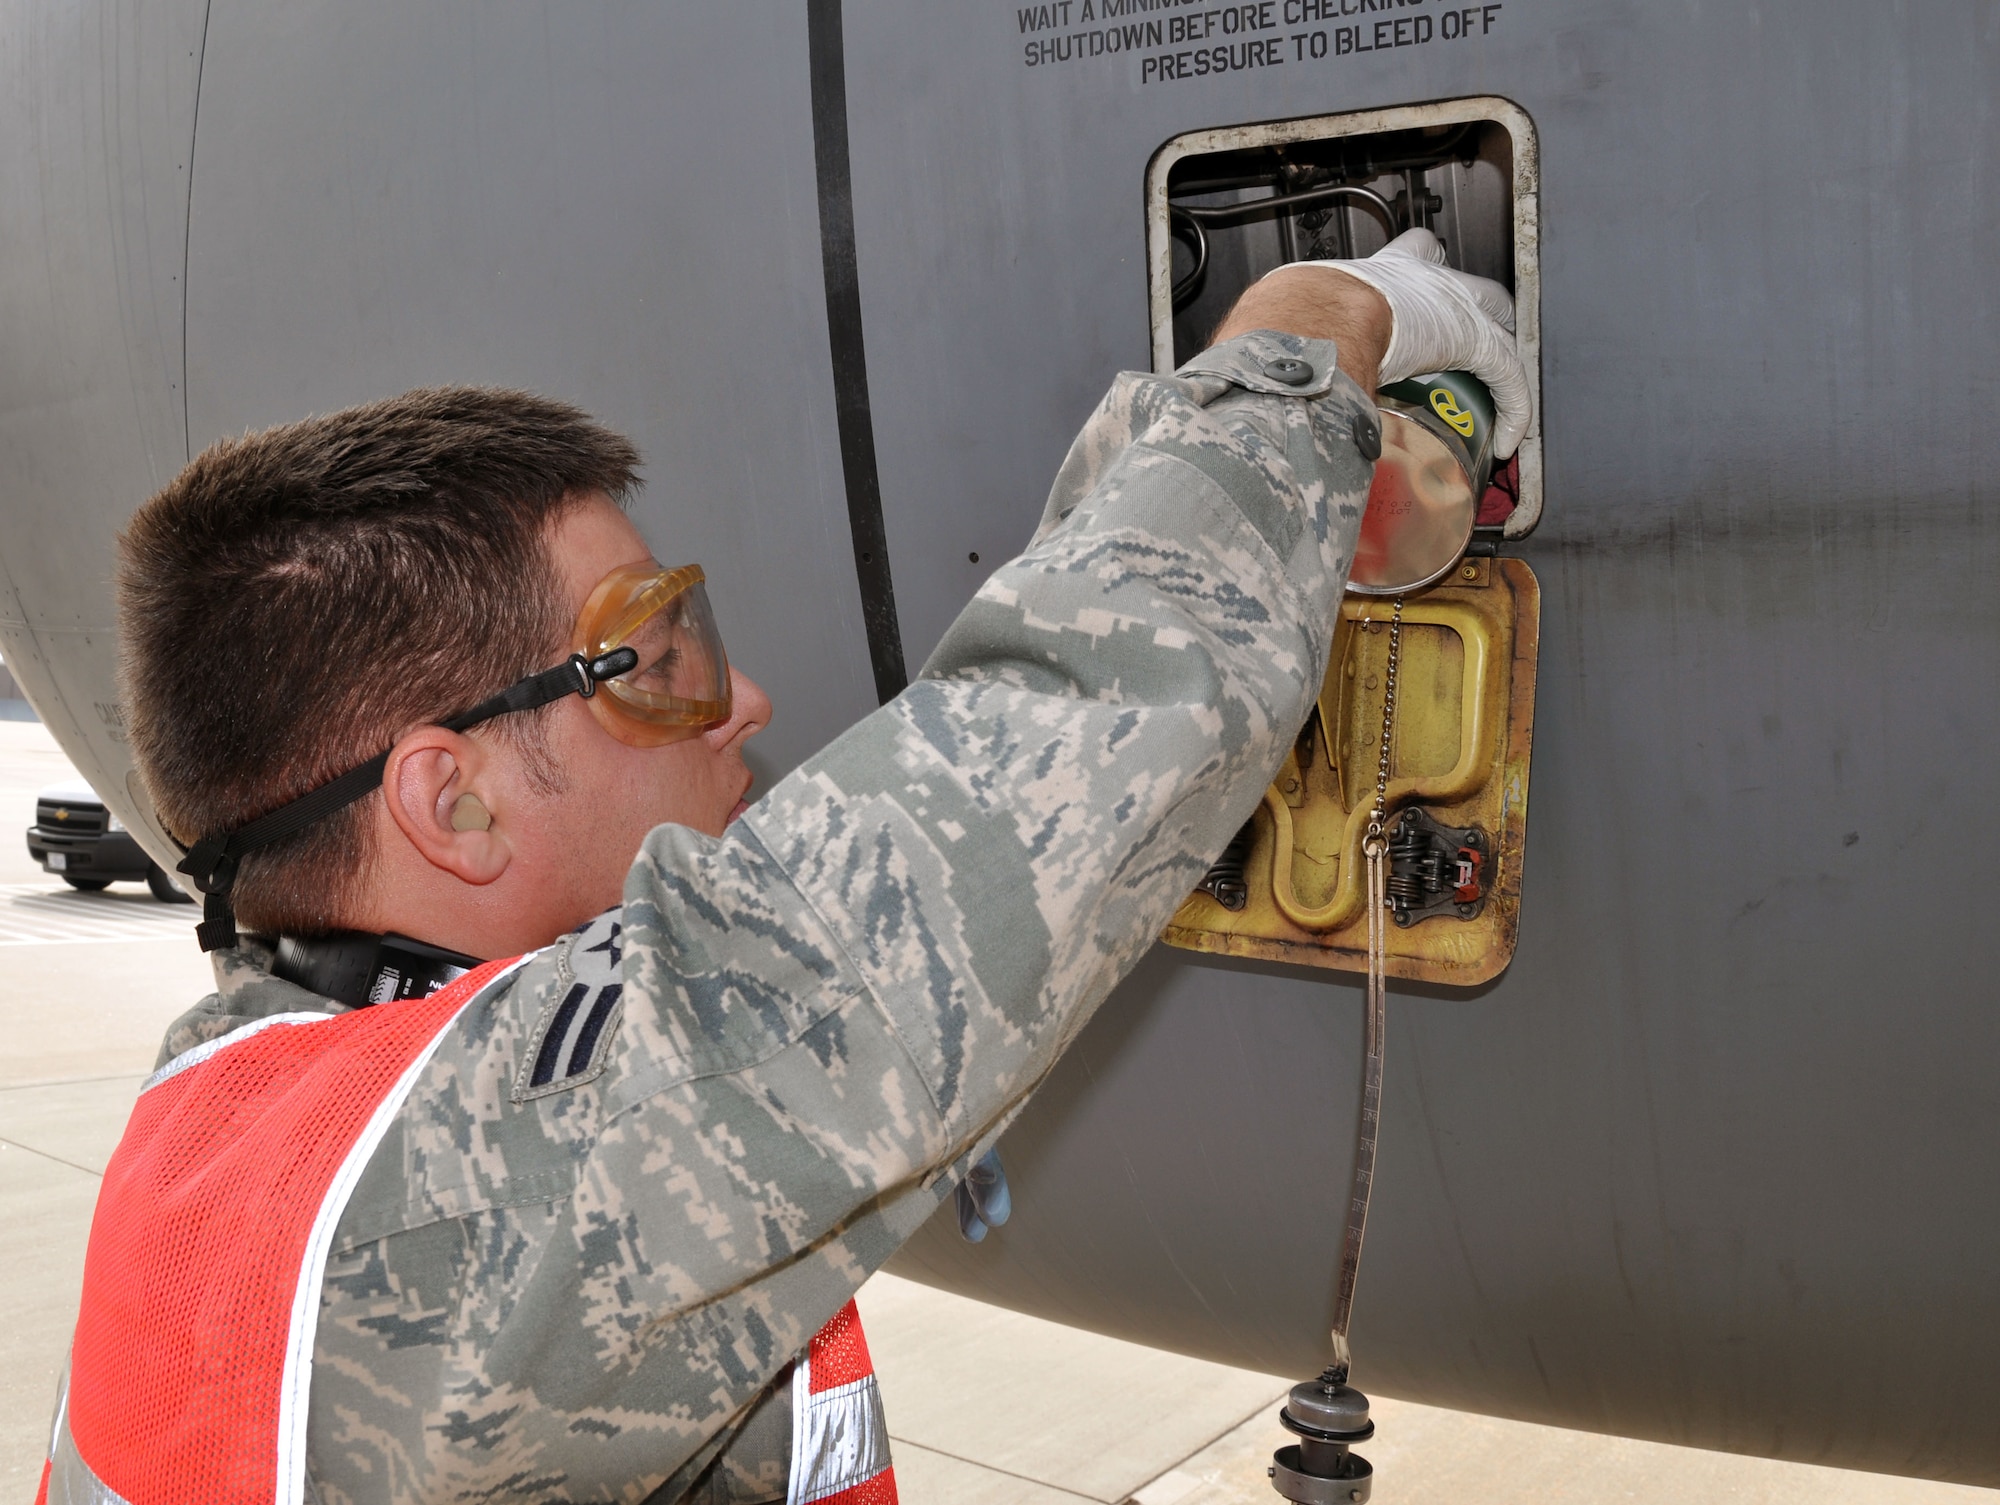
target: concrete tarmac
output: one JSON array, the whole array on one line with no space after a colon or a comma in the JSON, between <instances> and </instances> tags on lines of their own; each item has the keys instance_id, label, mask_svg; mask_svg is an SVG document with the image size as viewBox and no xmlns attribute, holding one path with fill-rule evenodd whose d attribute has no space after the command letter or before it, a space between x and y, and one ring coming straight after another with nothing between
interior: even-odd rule
<instances>
[{"instance_id":1,"label":"concrete tarmac","mask_svg":"<svg viewBox=\"0 0 2000 1505\"><path fill-rule=\"evenodd\" d=\"M167 1023L212 986L193 938L194 908L157 905L138 884L95 895L74 894L27 859L23 837L38 789L74 774L39 724L0 721L0 1008L8 1025L0 1051L0 1496L31 1499L39 1476L55 1382L72 1329L96 1187ZM1277 1499L1264 1474L1272 1451L1287 1440L1274 1415L1292 1379L1226 1368L1080 1332L881 1274L864 1286L859 1299L885 1397L901 1496L910 1505L1263 1505ZM1376 1467L1375 1499L1387 1505L1598 1505L1678 1505L1694 1499L1740 1505L1991 1505L1995 1492L1760 1460L1508 1422L1377 1398L1378 1437L1364 1450Z\"/></svg>"}]
</instances>

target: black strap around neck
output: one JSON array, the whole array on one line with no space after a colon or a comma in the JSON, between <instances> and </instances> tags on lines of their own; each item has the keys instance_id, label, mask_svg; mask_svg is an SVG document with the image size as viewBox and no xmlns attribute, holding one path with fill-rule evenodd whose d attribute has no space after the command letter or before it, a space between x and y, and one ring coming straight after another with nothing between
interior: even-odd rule
<instances>
[{"instance_id":1,"label":"black strap around neck","mask_svg":"<svg viewBox=\"0 0 2000 1505\"><path fill-rule=\"evenodd\" d=\"M366 796L381 784L390 751L386 750L365 763L236 830L202 837L188 850L176 870L191 877L205 897L203 921L197 926L197 938L204 952L237 945L238 937L230 895L242 859L252 852L283 840ZM440 725L459 733L503 714L533 709L576 693L589 699L601 682L631 671L639 662L636 650L625 646L590 660L578 652L562 663L521 680Z\"/></svg>"}]
</instances>

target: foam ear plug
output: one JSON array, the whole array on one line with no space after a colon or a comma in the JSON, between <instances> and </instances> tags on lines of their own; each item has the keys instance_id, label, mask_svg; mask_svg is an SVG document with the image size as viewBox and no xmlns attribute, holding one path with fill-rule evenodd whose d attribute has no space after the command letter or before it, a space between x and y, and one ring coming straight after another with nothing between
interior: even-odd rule
<instances>
[{"instance_id":1,"label":"foam ear plug","mask_svg":"<svg viewBox=\"0 0 2000 1505\"><path fill-rule=\"evenodd\" d=\"M492 816L481 800L475 795L469 793L460 796L453 805L451 815L451 826L455 831L488 830L492 823Z\"/></svg>"}]
</instances>

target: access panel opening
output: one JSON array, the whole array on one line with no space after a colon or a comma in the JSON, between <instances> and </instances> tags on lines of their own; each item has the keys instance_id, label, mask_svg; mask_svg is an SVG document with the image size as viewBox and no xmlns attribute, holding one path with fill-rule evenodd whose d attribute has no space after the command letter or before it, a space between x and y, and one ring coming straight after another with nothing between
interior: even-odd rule
<instances>
[{"instance_id":1,"label":"access panel opening","mask_svg":"<svg viewBox=\"0 0 2000 1505\"><path fill-rule=\"evenodd\" d=\"M1536 400L1536 419L1514 460L1499 470L1479 502L1479 531L1492 538L1521 538L1538 522L1543 502L1538 364L1539 342L1538 179L1534 130L1525 113L1506 100L1489 97L1187 133L1166 143L1149 164L1147 186L1150 299L1155 370L1171 370L1197 353L1244 287L1278 266L1299 260L1364 258L1413 225L1437 233L1453 267L1501 282L1515 297L1517 337Z\"/></svg>"}]
</instances>

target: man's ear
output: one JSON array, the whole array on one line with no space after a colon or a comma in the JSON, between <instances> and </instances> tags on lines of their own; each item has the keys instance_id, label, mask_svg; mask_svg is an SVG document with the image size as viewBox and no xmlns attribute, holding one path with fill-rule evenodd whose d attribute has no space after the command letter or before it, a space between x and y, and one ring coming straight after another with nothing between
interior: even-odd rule
<instances>
[{"instance_id":1,"label":"man's ear","mask_svg":"<svg viewBox=\"0 0 2000 1505\"><path fill-rule=\"evenodd\" d=\"M462 735L434 725L416 729L396 743L385 766L383 788L388 813L406 840L429 864L471 885L487 885L500 877L512 859L506 824L495 809L495 791L484 787L495 771L483 747Z\"/></svg>"}]
</instances>

